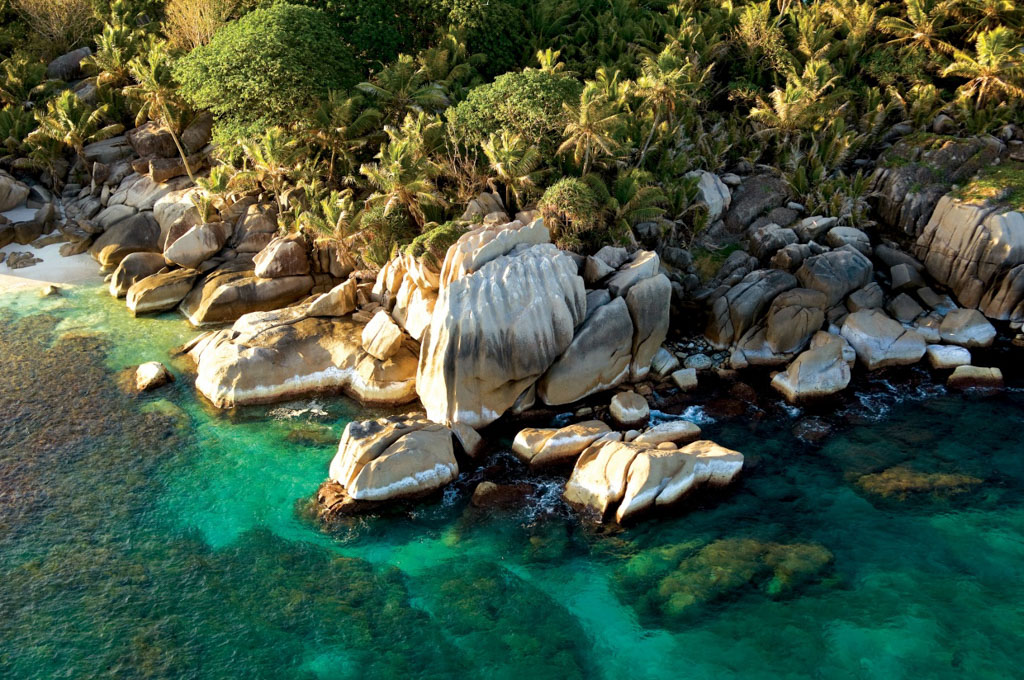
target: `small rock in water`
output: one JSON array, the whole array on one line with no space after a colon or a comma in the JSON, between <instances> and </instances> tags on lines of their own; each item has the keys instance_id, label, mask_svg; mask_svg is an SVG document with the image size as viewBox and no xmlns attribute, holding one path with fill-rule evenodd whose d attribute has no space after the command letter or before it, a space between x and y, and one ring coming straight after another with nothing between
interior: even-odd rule
<instances>
[{"instance_id":1,"label":"small rock in water","mask_svg":"<svg viewBox=\"0 0 1024 680\"><path fill-rule=\"evenodd\" d=\"M963 365L956 368L947 381L947 386L953 389L973 389L998 390L1003 388L1004 384L1001 369L994 367L983 367Z\"/></svg>"},{"instance_id":2,"label":"small rock in water","mask_svg":"<svg viewBox=\"0 0 1024 680\"><path fill-rule=\"evenodd\" d=\"M687 358L684 363L685 368L692 368L699 371L702 370L707 370L713 367L713 360L705 354L695 354Z\"/></svg>"},{"instance_id":3,"label":"small rock in water","mask_svg":"<svg viewBox=\"0 0 1024 680\"><path fill-rule=\"evenodd\" d=\"M817 444L821 442L831 434L832 428L831 424L823 418L814 416L801 419L792 427L792 433L796 438L808 443Z\"/></svg>"},{"instance_id":4,"label":"small rock in water","mask_svg":"<svg viewBox=\"0 0 1024 680\"><path fill-rule=\"evenodd\" d=\"M623 429L629 429L645 425L649 419L650 408L645 398L635 392L630 391L617 394L612 398L610 406L610 413L614 421Z\"/></svg>"},{"instance_id":5,"label":"small rock in water","mask_svg":"<svg viewBox=\"0 0 1024 680\"><path fill-rule=\"evenodd\" d=\"M533 490L529 484L515 484L501 485L488 481L484 481L476 486L470 503L476 508L497 509L507 509L523 505L526 499Z\"/></svg>"},{"instance_id":6,"label":"small rock in water","mask_svg":"<svg viewBox=\"0 0 1024 680\"><path fill-rule=\"evenodd\" d=\"M933 344L927 346L926 355L932 367L937 370L950 369L955 369L960 366L969 365L971 362L971 356L970 351L962 347L950 345L937 345Z\"/></svg>"},{"instance_id":7,"label":"small rock in water","mask_svg":"<svg viewBox=\"0 0 1024 680\"><path fill-rule=\"evenodd\" d=\"M40 290L40 297L50 297L59 296L61 293L61 288L52 284L48 284Z\"/></svg>"},{"instance_id":8,"label":"small rock in water","mask_svg":"<svg viewBox=\"0 0 1024 680\"><path fill-rule=\"evenodd\" d=\"M671 377L673 381L680 390L684 391L688 391L696 387L698 383L696 369L692 368L685 368L674 372Z\"/></svg>"},{"instance_id":9,"label":"small rock in water","mask_svg":"<svg viewBox=\"0 0 1024 680\"><path fill-rule=\"evenodd\" d=\"M174 380L174 378L162 363L154 361L145 363L139 366L136 371L136 387L140 392L155 389Z\"/></svg>"}]
</instances>

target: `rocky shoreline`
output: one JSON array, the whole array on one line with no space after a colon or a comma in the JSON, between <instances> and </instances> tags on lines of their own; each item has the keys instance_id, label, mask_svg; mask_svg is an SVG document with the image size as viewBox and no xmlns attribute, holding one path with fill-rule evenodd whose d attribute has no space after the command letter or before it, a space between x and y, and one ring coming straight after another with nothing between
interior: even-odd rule
<instances>
[{"instance_id":1,"label":"rocky shoreline","mask_svg":"<svg viewBox=\"0 0 1024 680\"><path fill-rule=\"evenodd\" d=\"M0 177L1 207L8 210L34 202L31 220L0 226L0 242L40 244L42 239L67 239L61 254L88 252L108 276L110 292L137 315L178 309L191 325L207 329L181 350L196 365L195 389L219 409L267 403L321 393L345 393L367 405L423 408L407 416L350 424L314 504L323 519L433 495L485 460L496 430L508 432L513 452L529 469L562 470L565 501L596 521L625 522L733 482L744 466L743 454L700 439L700 427L679 416L650 421L651 408L664 415L700 396L705 406L738 416L773 394L801 407L835 403L865 376L922 364L951 389L1000 390L1016 358L998 360L1020 344L1024 310L1024 215L1006 205L963 199L954 184L995 162L1012 163L1007 146L995 138L931 140L925 149L900 140L880 159L874 176L876 211L883 222L855 226L822 216L805 216L769 172L757 169L723 178L707 173L699 179L701 199L716 218L703 243L738 243L707 281L699 278L692 254L674 247L606 247L587 257L556 248L542 218L534 212L505 215L500 197L485 192L465 211L462 233L438 253L398 253L379 271L359 270L343 242L280 233L276 205L260 195L237 194L201 216L202 190L164 171L160 153L173 158L171 146L152 125L85 149L94 169L90 187L66 186L60 199L5 174ZM148 365L139 385L159 385L159 371ZM208 142L208 131L196 130L189 139L201 150ZM812 439L823 426L813 421L803 427ZM516 490L490 489L505 500Z\"/></svg>"}]
</instances>

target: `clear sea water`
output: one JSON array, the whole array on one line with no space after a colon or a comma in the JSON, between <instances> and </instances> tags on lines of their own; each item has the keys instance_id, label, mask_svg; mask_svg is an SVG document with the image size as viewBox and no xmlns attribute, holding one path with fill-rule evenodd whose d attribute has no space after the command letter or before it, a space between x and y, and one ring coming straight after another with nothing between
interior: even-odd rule
<instances>
[{"instance_id":1,"label":"clear sea water","mask_svg":"<svg viewBox=\"0 0 1024 680\"><path fill-rule=\"evenodd\" d=\"M194 335L176 315L138 320L97 288L83 288L58 299L41 300L33 293L3 296L0 307L0 678L715 678L1018 678L1024 665L1024 394L1013 390L996 397L946 395L942 389L893 390L863 398L863 406L819 446L795 438L796 410L767 418L722 418L703 424L708 437L747 454L748 469L734 490L675 516L653 519L622 530L597 530L580 524L558 503L555 479L526 510L489 514L470 507L471 476L438 500L405 512L322 527L306 511L348 420L373 414L340 397L219 413L197 398L182 364L168 359L168 351ZM169 387L139 398L122 390L127 368L151 359L168 361L179 379ZM884 481L913 480L916 490Z\"/></svg>"}]
</instances>

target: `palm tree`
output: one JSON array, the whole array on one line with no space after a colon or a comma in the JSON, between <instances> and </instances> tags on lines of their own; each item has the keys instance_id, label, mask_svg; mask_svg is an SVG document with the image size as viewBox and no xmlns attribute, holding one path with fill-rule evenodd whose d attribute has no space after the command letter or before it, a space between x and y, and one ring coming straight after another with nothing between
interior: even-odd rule
<instances>
[{"instance_id":1,"label":"palm tree","mask_svg":"<svg viewBox=\"0 0 1024 680\"><path fill-rule=\"evenodd\" d=\"M661 122L667 121L670 135L674 132L674 121L677 108L685 102L692 101L709 76L712 66L700 70L695 60L686 57L678 43L670 43L659 53L646 55L641 65L641 75L636 82L636 91L646 107L653 111L653 119L650 131L642 149L637 165L641 166L655 134Z\"/></svg>"},{"instance_id":2,"label":"palm tree","mask_svg":"<svg viewBox=\"0 0 1024 680\"><path fill-rule=\"evenodd\" d=\"M634 228L639 224L646 222L656 222L664 216L667 198L663 190L654 183L653 177L649 172L633 169L619 174L610 189L598 175L593 174L587 175L583 178L601 204L604 212L607 216L607 223L610 230L619 232L635 244Z\"/></svg>"},{"instance_id":3,"label":"palm tree","mask_svg":"<svg viewBox=\"0 0 1024 680\"><path fill-rule=\"evenodd\" d=\"M377 102L384 111L388 121L394 122L402 119L407 112L431 112L445 108L450 103L443 86L438 83L429 81L427 71L416 63L412 56L400 55L398 59L378 73L372 82L364 82L357 85L357 89L371 99Z\"/></svg>"},{"instance_id":4,"label":"palm tree","mask_svg":"<svg viewBox=\"0 0 1024 680\"><path fill-rule=\"evenodd\" d=\"M44 96L50 92L57 81L46 80L47 67L44 63L36 62L23 55L16 55L0 63L0 104L21 107L25 109L31 108L35 100Z\"/></svg>"},{"instance_id":5,"label":"palm tree","mask_svg":"<svg viewBox=\"0 0 1024 680\"><path fill-rule=\"evenodd\" d=\"M906 10L905 19L901 16L885 17L878 21L878 27L882 32L894 36L892 43L904 45L913 49L922 49L930 53L950 53L954 50L951 44L943 39L950 29L945 24L950 15L952 5L950 0L904 0Z\"/></svg>"},{"instance_id":6,"label":"palm tree","mask_svg":"<svg viewBox=\"0 0 1024 680\"><path fill-rule=\"evenodd\" d=\"M561 54L561 50L552 50L550 47L536 52L536 56L539 66L539 70L543 72L552 74L557 73L565 73L565 64L559 61Z\"/></svg>"},{"instance_id":7,"label":"palm tree","mask_svg":"<svg viewBox=\"0 0 1024 680\"><path fill-rule=\"evenodd\" d=\"M404 208L422 231L427 222L421 205L446 205L433 180L438 170L423 152L416 138L388 130L390 140L382 145L376 157L379 162L361 165L360 171L376 190L366 201L366 207L383 204L386 215Z\"/></svg>"},{"instance_id":8,"label":"palm tree","mask_svg":"<svg viewBox=\"0 0 1024 680\"><path fill-rule=\"evenodd\" d=\"M380 110L368 106L364 98L358 95L350 96L338 91L331 91L326 99L322 100L307 123L305 131L310 140L331 153L328 174L328 183L333 182L335 168L340 161L344 176L349 177L355 172L357 165L357 152L367 145L373 135L378 129L382 116Z\"/></svg>"},{"instance_id":9,"label":"palm tree","mask_svg":"<svg viewBox=\"0 0 1024 680\"><path fill-rule=\"evenodd\" d=\"M481 54L471 54L465 42L453 33L447 33L433 46L420 52L416 58L422 72L427 81L440 85L448 95L455 95L476 82L479 78L477 68L486 62L486 56Z\"/></svg>"},{"instance_id":10,"label":"palm tree","mask_svg":"<svg viewBox=\"0 0 1024 680\"><path fill-rule=\"evenodd\" d=\"M148 119L154 121L168 130L183 162L187 174L191 181L196 182L188 160L188 156L179 139L180 132L191 113L191 109L178 94L178 88L173 76L173 58L165 42L153 40L145 51L145 58L138 56L131 60L128 67L135 84L125 88L125 95L139 104L139 109L135 125L140 125Z\"/></svg>"},{"instance_id":11,"label":"palm tree","mask_svg":"<svg viewBox=\"0 0 1024 680\"><path fill-rule=\"evenodd\" d=\"M284 215L286 211L284 200L284 193L304 154L297 140L280 127L276 126L266 129L263 136L259 139L243 142L242 147L245 161L243 169L232 177L231 186L250 188L261 188L273 194L278 202L279 214Z\"/></svg>"},{"instance_id":12,"label":"palm tree","mask_svg":"<svg viewBox=\"0 0 1024 680\"><path fill-rule=\"evenodd\" d=\"M971 22L967 34L969 38L976 39L982 32L1002 26L1019 30L1024 12L1016 4L1014 0L965 0L965 2L957 5L955 10L958 17L967 22Z\"/></svg>"},{"instance_id":13,"label":"palm tree","mask_svg":"<svg viewBox=\"0 0 1024 680\"><path fill-rule=\"evenodd\" d=\"M108 123L106 118L109 111L108 106L104 105L94 109L83 102L71 90L66 90L58 97L47 102L45 112L37 113L38 128L29 135L27 141L34 145L40 138L52 140L74 151L89 170L83 149L87 144L108 139L121 133L124 129L122 125Z\"/></svg>"},{"instance_id":14,"label":"palm tree","mask_svg":"<svg viewBox=\"0 0 1024 680\"><path fill-rule=\"evenodd\" d=\"M563 133L565 138L557 151L560 155L571 151L574 163L581 164L581 174L587 174L593 162L603 157L614 155L620 146L614 135L621 125L623 116L622 112L602 97L597 87L589 83L582 91L578 105L562 104L569 121Z\"/></svg>"},{"instance_id":15,"label":"palm tree","mask_svg":"<svg viewBox=\"0 0 1024 680\"><path fill-rule=\"evenodd\" d=\"M826 61L812 60L805 65L803 74L788 73L785 89L776 88L770 93L768 102L758 95L757 105L750 110L749 117L761 126L755 134L756 137L775 136L782 145L788 144L794 135L815 129L824 123L826 117L824 95L839 79L832 74L831 67ZM846 105L832 112L836 116Z\"/></svg>"},{"instance_id":16,"label":"palm tree","mask_svg":"<svg viewBox=\"0 0 1024 680\"><path fill-rule=\"evenodd\" d=\"M132 75L130 63L138 54L143 41L141 32L126 24L107 24L97 38L97 48L95 53L82 62L99 70L94 80L98 87L122 87L130 82Z\"/></svg>"},{"instance_id":17,"label":"palm tree","mask_svg":"<svg viewBox=\"0 0 1024 680\"><path fill-rule=\"evenodd\" d=\"M955 51L953 61L942 72L942 76L955 76L969 79L958 89L965 98L977 97L978 106L997 96L1024 97L1024 45L1018 42L1015 34L1008 28L1002 26L981 33L976 40L975 55L959 50Z\"/></svg>"},{"instance_id":18,"label":"palm tree","mask_svg":"<svg viewBox=\"0 0 1024 680\"><path fill-rule=\"evenodd\" d=\"M513 197L517 206L523 206L523 190L535 187L541 173L538 169L543 159L537 147L528 144L518 135L503 130L500 135L491 134L488 140L481 145L493 171L505 188L504 192L505 206L511 215L515 212L512 202Z\"/></svg>"}]
</instances>

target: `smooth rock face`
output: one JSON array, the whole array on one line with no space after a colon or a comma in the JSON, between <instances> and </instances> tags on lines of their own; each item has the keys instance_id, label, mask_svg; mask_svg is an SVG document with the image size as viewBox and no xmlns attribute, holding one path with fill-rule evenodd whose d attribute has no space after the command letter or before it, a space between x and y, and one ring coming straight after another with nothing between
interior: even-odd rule
<instances>
[{"instance_id":1,"label":"smooth rock face","mask_svg":"<svg viewBox=\"0 0 1024 680\"><path fill-rule=\"evenodd\" d=\"M339 317L351 314L356 308L356 283L355 279L350 279L328 291L311 302L307 313L311 316Z\"/></svg>"},{"instance_id":2,"label":"smooth rock face","mask_svg":"<svg viewBox=\"0 0 1024 680\"><path fill-rule=\"evenodd\" d=\"M382 310L377 313L364 328L361 337L363 349L372 356L382 361L386 361L400 349L404 336L403 332L394 322L389 314Z\"/></svg>"},{"instance_id":3,"label":"smooth rock face","mask_svg":"<svg viewBox=\"0 0 1024 680\"><path fill-rule=\"evenodd\" d=\"M590 395L617 386L629 376L634 330L633 324L625 299L618 298L598 308L580 327L568 348L554 362L537 384L537 395L545 404L558 405L571 403Z\"/></svg>"},{"instance_id":4,"label":"smooth rock face","mask_svg":"<svg viewBox=\"0 0 1024 680\"><path fill-rule=\"evenodd\" d=\"M808 258L802 265L796 275L803 287L820 291L826 294L828 307L837 304L850 293L868 284L873 274L873 265L868 257L857 251L845 247Z\"/></svg>"},{"instance_id":5,"label":"smooth rock face","mask_svg":"<svg viewBox=\"0 0 1024 680\"><path fill-rule=\"evenodd\" d=\"M616 521L621 522L643 511L659 506L667 506L682 500L690 492L703 485L726 485L736 478L743 465L743 455L707 441L696 441L680 449L666 450L635 443L613 442L598 442L588 448L579 458L565 489L564 497L567 502L592 513L602 520L614 512Z\"/></svg>"},{"instance_id":6,"label":"smooth rock face","mask_svg":"<svg viewBox=\"0 0 1024 680\"><path fill-rule=\"evenodd\" d=\"M931 366L937 370L943 370L954 369L960 366L970 365L972 358L969 350L963 347L959 347L950 345L939 345L933 344L927 346L926 355Z\"/></svg>"},{"instance_id":7,"label":"smooth rock face","mask_svg":"<svg viewBox=\"0 0 1024 680\"><path fill-rule=\"evenodd\" d=\"M796 352L804 347L812 335L821 328L825 320L825 307L827 303L827 296L822 292L805 288L796 288L784 292L775 298L768 313L766 328L766 341L773 352L780 354L787 354Z\"/></svg>"},{"instance_id":8,"label":"smooth rock face","mask_svg":"<svg viewBox=\"0 0 1024 680\"><path fill-rule=\"evenodd\" d=\"M114 225L97 238L89 250L90 254L99 264L103 270L115 269L127 255L137 252L159 252L160 227L150 212L140 212Z\"/></svg>"},{"instance_id":9,"label":"smooth rock face","mask_svg":"<svg viewBox=\"0 0 1024 680\"><path fill-rule=\"evenodd\" d=\"M645 377L649 372L653 357L667 337L670 319L670 307L672 290L670 281L663 273L640 281L630 287L625 297L633 326L632 351L632 359L630 365L630 379L636 381Z\"/></svg>"},{"instance_id":10,"label":"smooth rock face","mask_svg":"<svg viewBox=\"0 0 1024 680\"><path fill-rule=\"evenodd\" d=\"M230 226L224 223L210 223L193 226L166 246L164 256L167 262L184 268L195 269L202 263L220 251L227 241L230 231Z\"/></svg>"},{"instance_id":11,"label":"smooth rock face","mask_svg":"<svg viewBox=\"0 0 1024 680\"><path fill-rule=\"evenodd\" d=\"M924 356L926 345L924 338L915 331L907 329L878 310L864 310L850 314L846 319L841 330L841 334L855 350L857 357L870 371L890 366L915 364Z\"/></svg>"},{"instance_id":12,"label":"smooth rock face","mask_svg":"<svg viewBox=\"0 0 1024 680\"><path fill-rule=\"evenodd\" d=\"M684 368L673 373L671 377L674 384L682 391L688 391L697 387L698 383L697 372L695 368Z\"/></svg>"},{"instance_id":13,"label":"smooth rock face","mask_svg":"<svg viewBox=\"0 0 1024 680\"><path fill-rule=\"evenodd\" d=\"M300 299L310 291L314 283L311 276L299 276L274 279L262 279L255 276L248 263L243 261L228 264L208 274L183 301L181 309L191 324L198 327L207 324L231 322L248 313L278 309Z\"/></svg>"},{"instance_id":14,"label":"smooth rock face","mask_svg":"<svg viewBox=\"0 0 1024 680\"><path fill-rule=\"evenodd\" d=\"M272 205L262 204L251 204L246 209L245 213L239 218L229 245L239 253L259 253L272 241L278 230L278 224L276 208Z\"/></svg>"},{"instance_id":15,"label":"smooth rock face","mask_svg":"<svg viewBox=\"0 0 1024 680\"><path fill-rule=\"evenodd\" d=\"M175 308L191 290L199 275L199 271L182 269L156 273L141 279L132 285L126 293L126 301L128 309L136 315L170 310Z\"/></svg>"},{"instance_id":16,"label":"smooth rock face","mask_svg":"<svg viewBox=\"0 0 1024 680\"><path fill-rule=\"evenodd\" d=\"M742 280L714 302L706 333L707 338L716 349L725 349L741 338L763 314L774 299L781 293L797 286L797 279L787 272L779 270L756 270L746 275Z\"/></svg>"},{"instance_id":17,"label":"smooth rock face","mask_svg":"<svg viewBox=\"0 0 1024 680\"><path fill-rule=\"evenodd\" d=\"M995 339L997 334L995 327L988 321L982 313L975 309L957 309L949 312L943 319L939 328L940 336L944 342L970 348L991 346Z\"/></svg>"},{"instance_id":18,"label":"smooth rock face","mask_svg":"<svg viewBox=\"0 0 1024 680\"><path fill-rule=\"evenodd\" d=\"M853 227L833 227L826 235L826 241L829 246L833 248L840 248L845 245L851 246L866 256L870 257L872 250L869 237L862 231Z\"/></svg>"},{"instance_id":19,"label":"smooth rock face","mask_svg":"<svg viewBox=\"0 0 1024 680\"><path fill-rule=\"evenodd\" d=\"M139 366L136 370L135 377L137 390L141 392L155 389L169 382L173 381L173 377L162 363L154 361L145 363Z\"/></svg>"},{"instance_id":20,"label":"smooth rock face","mask_svg":"<svg viewBox=\"0 0 1024 680\"><path fill-rule=\"evenodd\" d=\"M110 294L115 297L124 297L133 284L144 278L156 273L165 266L163 258L159 253L140 253L131 253L123 259L113 274L109 286Z\"/></svg>"},{"instance_id":21,"label":"smooth rock face","mask_svg":"<svg viewBox=\"0 0 1024 680\"><path fill-rule=\"evenodd\" d=\"M409 348L403 347L387 361L377 360L361 349L361 327L349 318L330 318L308 317L303 307L292 307L272 311L248 314L238 319L232 328L215 332L207 341L196 345L189 354L197 364L196 388L215 405L224 409L247 404L268 403L311 394L345 392L367 404L392 405L407 403L415 399L415 378L417 359Z\"/></svg>"},{"instance_id":22,"label":"smooth rock face","mask_svg":"<svg viewBox=\"0 0 1024 680\"><path fill-rule=\"evenodd\" d=\"M953 389L1001 389L1004 385L1002 373L999 368L992 368L964 365L956 368L947 380L947 386Z\"/></svg>"},{"instance_id":23,"label":"smooth rock face","mask_svg":"<svg viewBox=\"0 0 1024 680\"><path fill-rule=\"evenodd\" d=\"M481 245L479 251L462 247L478 238L482 230L466 233L448 252L442 274L443 285L423 340L416 388L431 420L446 423L459 422L479 428L499 418L543 375L571 344L576 327L583 321L586 310L585 291L574 260L550 244L529 245L529 236L525 243L501 232ZM487 255L494 255L498 239L519 247L514 253L496 255L476 270L472 268ZM468 272L460 278L454 278L461 271Z\"/></svg>"},{"instance_id":24,"label":"smooth rock face","mask_svg":"<svg viewBox=\"0 0 1024 680\"><path fill-rule=\"evenodd\" d=\"M651 364L651 370L657 377L662 378L668 377L681 367L679 360L674 354L664 347L660 347Z\"/></svg>"},{"instance_id":25,"label":"smooth rock face","mask_svg":"<svg viewBox=\"0 0 1024 680\"><path fill-rule=\"evenodd\" d=\"M931 218L916 242L915 253L923 262L929 274L939 283L952 289L958 302L965 307L976 307L988 318L1018 322L1024 320L1024 213L1008 212L960 202L949 196L944 196L939 201Z\"/></svg>"},{"instance_id":26,"label":"smooth rock face","mask_svg":"<svg viewBox=\"0 0 1024 680\"><path fill-rule=\"evenodd\" d=\"M610 405L610 415L618 426L625 429L641 426L647 423L650 413L649 405L644 397L632 391L616 394L612 399Z\"/></svg>"},{"instance_id":27,"label":"smooth rock face","mask_svg":"<svg viewBox=\"0 0 1024 680\"><path fill-rule=\"evenodd\" d=\"M699 176L697 187L697 198L705 203L708 208L708 223L712 223L718 220L730 206L732 201L730 190L716 174L701 170L687 172L686 177Z\"/></svg>"},{"instance_id":28,"label":"smooth rock face","mask_svg":"<svg viewBox=\"0 0 1024 680\"><path fill-rule=\"evenodd\" d=\"M398 417L378 420L349 423L340 441L338 451L330 466L329 473L331 479L343 486L350 497L357 500L378 501L420 496L438 490L458 477L458 465L455 458L451 431L446 427L420 419L412 420Z\"/></svg>"},{"instance_id":29,"label":"smooth rock face","mask_svg":"<svg viewBox=\"0 0 1024 680\"><path fill-rule=\"evenodd\" d=\"M595 441L611 433L611 429L603 422L594 420L580 423L561 428L527 428L519 432L515 438L512 449L516 456L533 468L574 462L583 451Z\"/></svg>"},{"instance_id":30,"label":"smooth rock face","mask_svg":"<svg viewBox=\"0 0 1024 680\"><path fill-rule=\"evenodd\" d=\"M827 341L800 354L786 370L775 375L771 383L790 403L794 403L827 396L840 392L848 386L851 378L851 370L844 354L845 341L837 336L830 336Z\"/></svg>"},{"instance_id":31,"label":"smooth rock face","mask_svg":"<svg viewBox=\"0 0 1024 680\"><path fill-rule=\"evenodd\" d=\"M633 439L633 443L640 445L656 446L666 442L677 444L683 444L698 440L701 434L701 428L694 423L684 420L673 420L659 424L648 429Z\"/></svg>"},{"instance_id":32,"label":"smooth rock face","mask_svg":"<svg viewBox=\"0 0 1024 680\"><path fill-rule=\"evenodd\" d=\"M310 273L310 265L305 243L301 236L292 235L275 238L254 257L255 275L262 278L279 278L293 276L305 275Z\"/></svg>"},{"instance_id":33,"label":"smooth rock face","mask_svg":"<svg viewBox=\"0 0 1024 680\"><path fill-rule=\"evenodd\" d=\"M13 209L19 206L28 198L30 190L28 186L23 183L16 180L6 172L0 171L0 212L5 212Z\"/></svg>"}]
</instances>

